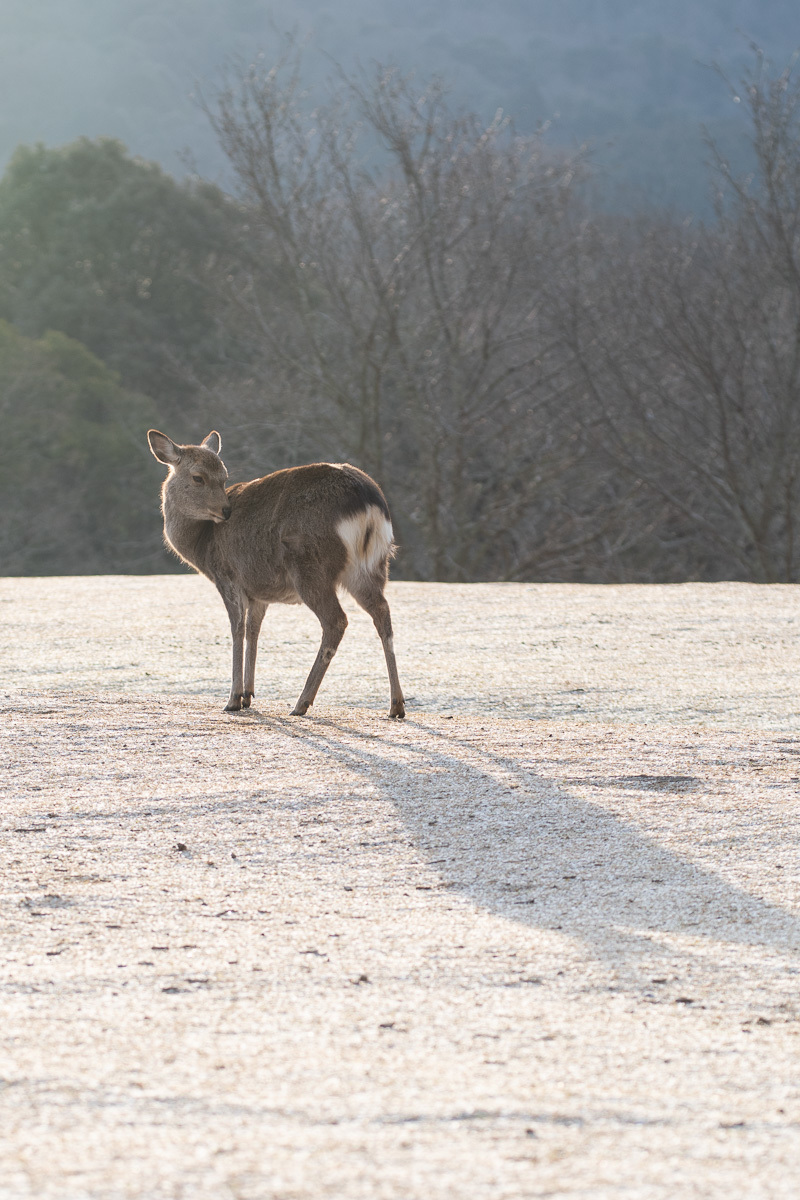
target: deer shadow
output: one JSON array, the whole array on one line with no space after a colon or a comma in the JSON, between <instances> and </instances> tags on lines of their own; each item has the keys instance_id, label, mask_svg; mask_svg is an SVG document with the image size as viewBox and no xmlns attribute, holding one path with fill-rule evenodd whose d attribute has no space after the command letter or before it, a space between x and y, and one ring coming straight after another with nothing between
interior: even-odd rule
<instances>
[{"instance_id":1,"label":"deer shadow","mask_svg":"<svg viewBox=\"0 0 800 1200\"><path fill-rule=\"evenodd\" d=\"M470 744L467 756L453 752L457 734L445 736L424 725L424 742L403 741L402 750L384 733L358 732L331 719L316 717L302 733L319 751L376 788L379 796L392 804L400 821L446 887L467 897L479 907L536 930L560 932L579 941L594 958L609 967L620 984L640 990L661 968L714 958L721 943L739 948L736 958L742 970L766 952L792 958L800 955L800 920L797 915L759 897L668 848L640 828L510 758ZM687 777L656 777L680 794L699 782ZM278 733L286 728L287 719L254 713L250 717ZM628 777L594 781L600 786L625 787L647 777ZM393 782L381 782L385 772Z\"/></svg>"}]
</instances>

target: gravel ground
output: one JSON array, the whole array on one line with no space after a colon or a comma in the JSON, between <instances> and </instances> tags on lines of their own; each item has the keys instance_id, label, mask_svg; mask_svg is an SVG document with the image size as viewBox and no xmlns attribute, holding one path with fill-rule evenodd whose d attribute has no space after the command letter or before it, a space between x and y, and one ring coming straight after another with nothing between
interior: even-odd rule
<instances>
[{"instance_id":1,"label":"gravel ground","mask_svg":"<svg viewBox=\"0 0 800 1200\"><path fill-rule=\"evenodd\" d=\"M500 1200L545 1196L671 1200L677 1197L796 1197L800 1192L800 930L797 821L800 804L800 588L724 584L647 587L393 584L390 591L408 719L391 723L381 649L367 617L357 612L309 717L289 719L319 638L306 609L274 608L264 625L256 707L247 714L223 714L229 679L227 618L206 581L175 576L0 580L3 762L0 1019L0 1196L17 1200L318 1200Z\"/></svg>"}]
</instances>

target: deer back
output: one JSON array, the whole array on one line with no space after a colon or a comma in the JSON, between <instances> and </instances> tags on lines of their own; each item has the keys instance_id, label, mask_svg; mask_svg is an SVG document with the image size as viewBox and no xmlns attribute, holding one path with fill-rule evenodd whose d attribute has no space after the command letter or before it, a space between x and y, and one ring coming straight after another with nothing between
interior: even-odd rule
<instances>
[{"instance_id":1,"label":"deer back","mask_svg":"<svg viewBox=\"0 0 800 1200\"><path fill-rule=\"evenodd\" d=\"M346 464L313 464L279 471L256 480L227 487L232 513L224 524L208 524L200 569L216 581L218 575L230 580L249 596L266 600L298 601L294 580L312 574L329 583L339 583L351 568L386 560L392 542L387 503L377 485L364 473Z\"/></svg>"}]
</instances>

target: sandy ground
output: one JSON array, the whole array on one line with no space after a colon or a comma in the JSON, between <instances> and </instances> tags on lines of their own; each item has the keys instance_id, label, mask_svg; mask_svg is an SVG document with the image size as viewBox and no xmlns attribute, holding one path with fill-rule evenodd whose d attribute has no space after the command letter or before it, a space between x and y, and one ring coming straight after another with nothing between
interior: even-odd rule
<instances>
[{"instance_id":1,"label":"sandy ground","mask_svg":"<svg viewBox=\"0 0 800 1200\"><path fill-rule=\"evenodd\" d=\"M256 706L248 715L223 714L229 679L227 620L211 585L191 577L0 580L2 749L0 1009L0 1196L17 1200L267 1200L504 1200L511 1197L766 1198L800 1196L800 936L798 830L800 799L800 588L735 585L640 587L392 585L400 676L410 700L407 721L391 723L379 641L358 611L309 718L287 717L315 653L318 626L306 609L275 608L264 624Z\"/></svg>"}]
</instances>

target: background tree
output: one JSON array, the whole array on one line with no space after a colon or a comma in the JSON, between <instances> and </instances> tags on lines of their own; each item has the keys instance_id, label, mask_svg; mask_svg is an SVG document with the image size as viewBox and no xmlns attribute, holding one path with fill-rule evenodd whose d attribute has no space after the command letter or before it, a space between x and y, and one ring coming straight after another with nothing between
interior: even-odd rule
<instances>
[{"instance_id":1,"label":"background tree","mask_svg":"<svg viewBox=\"0 0 800 1200\"><path fill-rule=\"evenodd\" d=\"M165 569L158 517L158 500L144 439L155 412L150 400L122 388L114 374L80 344L55 331L32 341L0 320L0 408L4 438L4 469L0 483L0 505L5 516L0 528L0 560L4 574L87 574L113 571L137 573Z\"/></svg>"},{"instance_id":2,"label":"background tree","mask_svg":"<svg viewBox=\"0 0 800 1200\"><path fill-rule=\"evenodd\" d=\"M247 67L215 99L208 112L240 184L240 202L252 213L254 259L238 276L231 296L237 320L250 330L253 360L271 422L296 431L299 416L307 432L294 447L298 456L349 457L384 481L391 498L403 550L402 570L422 577L446 579L518 578L549 569L602 538L617 497L609 495L605 479L582 468L587 449L571 372L545 311L546 281L564 262L576 164L547 154L538 139L522 138L501 118L488 127L450 110L440 86L424 90L390 70L371 77L343 78L328 106L306 112L297 63L289 55L274 72Z\"/></svg>"},{"instance_id":3,"label":"background tree","mask_svg":"<svg viewBox=\"0 0 800 1200\"><path fill-rule=\"evenodd\" d=\"M749 578L768 582L798 578L797 490L800 453L800 88L792 69L772 77L760 58L741 90L749 111L756 172L741 180L713 146L717 191L716 224L697 227L665 220L596 222L574 243L570 270L559 280L551 298L575 364L599 419L596 426L609 460L630 478L643 482L652 498L650 533L629 563L646 578Z\"/></svg>"},{"instance_id":4,"label":"background tree","mask_svg":"<svg viewBox=\"0 0 800 1200\"><path fill-rule=\"evenodd\" d=\"M421 89L392 71L339 79L324 106L310 107L291 54L273 71L239 71L207 107L239 183L235 200L196 182L177 184L113 143L80 142L61 151L22 150L0 185L0 309L14 324L3 327L2 408L14 460L6 482L6 511L17 515L3 535L7 570L145 570L168 565L158 550L157 477L141 437L148 422L189 441L220 425L235 478L312 459L351 459L376 474L388 490L402 551L397 573L434 579L674 580L688 578L797 579L798 373L800 366L800 87L792 69L776 76L760 57L739 95L751 126L754 171L742 179L719 151L715 152L716 219L703 226L649 210L631 218L590 210L580 164L550 154L536 138L520 137L501 116L488 125L452 109L440 86ZM78 335L119 368L120 377L65 333Z\"/></svg>"},{"instance_id":5,"label":"background tree","mask_svg":"<svg viewBox=\"0 0 800 1200\"><path fill-rule=\"evenodd\" d=\"M202 407L203 390L221 369L229 370L236 359L235 340L218 322L218 262L234 260L243 222L237 206L216 187L189 179L179 184L154 164L131 158L117 141L81 139L57 150L22 147L15 153L0 183L0 315L31 337L55 328L82 342L120 374L125 385L156 398L167 419L186 421L187 436L194 411Z\"/></svg>"}]
</instances>

